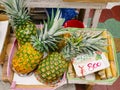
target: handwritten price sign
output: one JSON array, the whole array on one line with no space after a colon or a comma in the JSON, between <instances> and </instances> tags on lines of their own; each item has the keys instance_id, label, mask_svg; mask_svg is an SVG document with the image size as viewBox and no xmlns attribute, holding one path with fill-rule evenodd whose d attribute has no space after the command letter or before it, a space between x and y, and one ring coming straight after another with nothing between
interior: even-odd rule
<instances>
[{"instance_id":1,"label":"handwritten price sign","mask_svg":"<svg viewBox=\"0 0 120 90\"><path fill-rule=\"evenodd\" d=\"M93 54L95 55L91 55L83 54L85 55L80 55L73 59L73 64L76 74L78 77L87 75L92 73L106 68L109 67L109 63L108 60L104 54L104 53L99 54L95 53Z\"/></svg>"}]
</instances>

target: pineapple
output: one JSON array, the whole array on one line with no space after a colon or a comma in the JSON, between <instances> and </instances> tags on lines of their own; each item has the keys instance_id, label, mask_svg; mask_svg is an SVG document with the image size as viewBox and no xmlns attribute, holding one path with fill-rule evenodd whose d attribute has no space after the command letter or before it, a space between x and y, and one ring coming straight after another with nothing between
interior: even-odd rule
<instances>
[{"instance_id":1,"label":"pineapple","mask_svg":"<svg viewBox=\"0 0 120 90\"><path fill-rule=\"evenodd\" d=\"M5 9L5 11L9 17L11 25L12 25L15 31L16 37L18 41L18 42L20 45L24 45L26 42L30 42L31 35L35 35L36 33L36 28L35 24L32 23L30 19L30 16L28 14L28 10L26 8L27 3L26 0L5 0L0 2L4 5Z\"/></svg>"},{"instance_id":2,"label":"pineapple","mask_svg":"<svg viewBox=\"0 0 120 90\"><path fill-rule=\"evenodd\" d=\"M67 72L68 62L63 58L62 54L61 54L57 52L52 52L51 54L47 56L44 60L40 62L39 66L35 73L36 76L39 81L47 84L54 84L59 81L65 72L66 70Z\"/></svg>"},{"instance_id":3,"label":"pineapple","mask_svg":"<svg viewBox=\"0 0 120 90\"><path fill-rule=\"evenodd\" d=\"M32 35L31 38L31 44L30 42L26 42L25 44L20 47L12 61L13 70L17 72L19 74L23 74L21 75L27 74L31 72L35 69L37 68L37 66L41 60L44 53L44 52L48 53L52 51L56 51L58 48L57 49L57 44L62 38L62 34L67 33L67 31L62 28L62 25L64 21L64 19L60 18L60 10L58 10L55 17L54 16L53 14L50 20L48 16L48 23L44 22L44 28L41 30L37 30L37 34L36 35Z\"/></svg>"},{"instance_id":4,"label":"pineapple","mask_svg":"<svg viewBox=\"0 0 120 90\"><path fill-rule=\"evenodd\" d=\"M98 51L106 52L105 48L103 47L106 46L107 46L106 40L107 39L103 37L102 34L104 32L100 31L93 31L85 30L87 31L80 30L78 32L77 30L74 34L73 32L72 35L69 39L68 37L66 44L67 42L66 46L61 50L63 51L61 51L66 59L69 60L74 57L75 57L80 54L93 54L93 52Z\"/></svg>"},{"instance_id":5,"label":"pineapple","mask_svg":"<svg viewBox=\"0 0 120 90\"><path fill-rule=\"evenodd\" d=\"M12 66L14 71L20 75L26 75L33 71L37 66L40 61L40 60L42 57L42 53L41 53L33 48L32 44L28 43L24 43L26 44L22 45L16 53L15 56L12 61Z\"/></svg>"},{"instance_id":6,"label":"pineapple","mask_svg":"<svg viewBox=\"0 0 120 90\"><path fill-rule=\"evenodd\" d=\"M59 52L53 52L51 53L45 58L40 63L37 70L36 70L35 74L38 80L43 82L44 83L50 84L54 84L55 82L60 80L64 73L65 72L66 72L68 67L69 61L73 59L75 57L81 54L86 53L84 54L88 53L91 54L95 51L104 51L103 46L107 45L105 43L105 39L101 36L102 34L102 32L98 33L92 33L81 31L81 33L80 31L78 35L78 32L72 33L72 36L68 38L67 38L65 47L61 50L61 52L57 53Z\"/></svg>"}]
</instances>

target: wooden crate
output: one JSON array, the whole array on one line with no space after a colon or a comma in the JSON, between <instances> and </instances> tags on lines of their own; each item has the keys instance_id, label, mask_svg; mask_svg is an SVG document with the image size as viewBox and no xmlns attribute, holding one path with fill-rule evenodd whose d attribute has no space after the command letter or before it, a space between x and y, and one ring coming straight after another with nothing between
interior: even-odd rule
<instances>
[{"instance_id":1,"label":"wooden crate","mask_svg":"<svg viewBox=\"0 0 120 90\"><path fill-rule=\"evenodd\" d=\"M97 3L101 3L114 2L118 2L120 0L64 0L62 1L69 2L84 2Z\"/></svg>"}]
</instances>

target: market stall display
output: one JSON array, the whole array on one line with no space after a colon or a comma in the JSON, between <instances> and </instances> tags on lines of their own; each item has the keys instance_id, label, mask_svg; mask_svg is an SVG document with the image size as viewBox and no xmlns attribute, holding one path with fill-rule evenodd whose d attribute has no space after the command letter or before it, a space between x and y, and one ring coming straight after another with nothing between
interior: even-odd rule
<instances>
[{"instance_id":1,"label":"market stall display","mask_svg":"<svg viewBox=\"0 0 120 90\"><path fill-rule=\"evenodd\" d=\"M6 13L10 16L10 22L13 27L15 31L15 36L13 36L14 40L12 42L11 48L9 48L8 58L7 69L7 77L9 78L11 74L12 71L13 73L12 79L9 79L9 83L10 81L12 85L11 88L13 89L22 88L27 89L32 88L33 90L41 88L43 88L46 90L50 90L55 89L65 84L69 83L90 84L88 83L103 84L111 84L118 78L119 74L118 61L117 63L116 53L112 36L109 32L103 29L99 29L95 28L93 29L87 28L83 29L79 28L65 28L62 26L65 20L64 18L61 18L61 12L58 8L56 14L52 11L52 14L50 18L48 15L48 19L47 22L43 20L43 24L42 27L38 28L36 26L30 19L28 14L28 10L26 8L26 2L23 0L10 0L8 1L4 1L2 2L6 9ZM93 73L98 76L98 74L102 71L100 70L106 71L106 74L107 78L103 78L106 80L96 78L93 80L85 80L84 77L89 74ZM80 62L84 62L83 64ZM72 76L70 75L74 75L74 77ZM23 77L20 76L25 76Z\"/></svg>"},{"instance_id":2,"label":"market stall display","mask_svg":"<svg viewBox=\"0 0 120 90\"><path fill-rule=\"evenodd\" d=\"M88 2L99 3L103 3L112 2L116 2L120 0L64 0L62 1L69 2Z\"/></svg>"}]
</instances>

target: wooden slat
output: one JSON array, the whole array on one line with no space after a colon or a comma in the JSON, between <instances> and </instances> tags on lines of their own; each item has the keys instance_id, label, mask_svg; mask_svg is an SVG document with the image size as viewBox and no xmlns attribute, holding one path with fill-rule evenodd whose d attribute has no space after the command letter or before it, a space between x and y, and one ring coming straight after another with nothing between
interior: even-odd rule
<instances>
[{"instance_id":1,"label":"wooden slat","mask_svg":"<svg viewBox=\"0 0 120 90\"><path fill-rule=\"evenodd\" d=\"M89 17L90 9L86 9L85 12L84 18L83 22L85 26L87 26Z\"/></svg>"},{"instance_id":2,"label":"wooden slat","mask_svg":"<svg viewBox=\"0 0 120 90\"><path fill-rule=\"evenodd\" d=\"M9 77L7 77L7 68L8 60L8 56L10 52L10 50L12 46L14 39L14 35L10 35L9 37L9 41L7 45L6 52L6 56L5 61L3 65L3 69L2 72L3 70L2 75L2 80L5 82L10 82L11 83L13 79L14 72L11 70L10 73L11 73Z\"/></svg>"},{"instance_id":3,"label":"wooden slat","mask_svg":"<svg viewBox=\"0 0 120 90\"><path fill-rule=\"evenodd\" d=\"M4 14L0 14L0 21L3 21L8 20L8 16Z\"/></svg>"},{"instance_id":4,"label":"wooden slat","mask_svg":"<svg viewBox=\"0 0 120 90\"><path fill-rule=\"evenodd\" d=\"M99 20L100 14L101 16L102 9L96 9L94 13L94 15L92 21L92 26L90 27L94 28L97 27Z\"/></svg>"},{"instance_id":5,"label":"wooden slat","mask_svg":"<svg viewBox=\"0 0 120 90\"><path fill-rule=\"evenodd\" d=\"M8 82L8 79L6 75L7 75L7 70L6 72L7 68L7 61L6 59L5 61L2 68L2 81L7 82ZM7 55L6 58L7 59Z\"/></svg>"},{"instance_id":6,"label":"wooden slat","mask_svg":"<svg viewBox=\"0 0 120 90\"><path fill-rule=\"evenodd\" d=\"M12 70L10 71L11 73L9 77L7 75L7 64L8 64L7 60L6 60L3 65L2 76L2 81L7 82L8 82L12 83L13 79L14 73Z\"/></svg>"},{"instance_id":7,"label":"wooden slat","mask_svg":"<svg viewBox=\"0 0 120 90\"><path fill-rule=\"evenodd\" d=\"M71 2L73 3L69 2L65 2L62 0L36 0L38 1L34 0L30 0L32 1L30 3L29 0L28 1L28 7L34 7L49 8L85 8L83 9L89 8L98 9L102 9L106 8L106 3L90 3L88 2L89 3L77 2Z\"/></svg>"},{"instance_id":8,"label":"wooden slat","mask_svg":"<svg viewBox=\"0 0 120 90\"><path fill-rule=\"evenodd\" d=\"M88 2L97 3L101 3L114 2L118 2L120 0L64 0L62 1L69 2Z\"/></svg>"},{"instance_id":9,"label":"wooden slat","mask_svg":"<svg viewBox=\"0 0 120 90\"><path fill-rule=\"evenodd\" d=\"M50 87L46 85L16 85L16 88L27 88L25 89L30 88L52 88L54 87Z\"/></svg>"}]
</instances>

